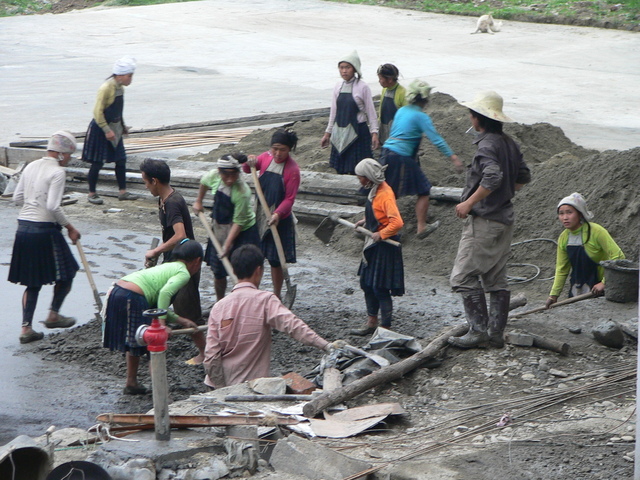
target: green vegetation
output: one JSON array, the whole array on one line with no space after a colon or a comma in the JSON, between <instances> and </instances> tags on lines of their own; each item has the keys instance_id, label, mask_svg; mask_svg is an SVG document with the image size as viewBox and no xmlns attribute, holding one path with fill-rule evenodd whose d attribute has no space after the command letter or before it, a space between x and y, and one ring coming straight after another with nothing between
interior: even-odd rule
<instances>
[{"instance_id":1,"label":"green vegetation","mask_svg":"<svg viewBox=\"0 0 640 480\"><path fill-rule=\"evenodd\" d=\"M44 4L36 0L0 0L0 16L8 16L29 14L38 13L47 13L50 9L50 5Z\"/></svg>"},{"instance_id":2,"label":"green vegetation","mask_svg":"<svg viewBox=\"0 0 640 480\"><path fill-rule=\"evenodd\" d=\"M495 19L500 19L531 22L589 26L640 31L640 0L335 0L350 3L365 4L417 10L426 12L475 16L491 13Z\"/></svg>"}]
</instances>

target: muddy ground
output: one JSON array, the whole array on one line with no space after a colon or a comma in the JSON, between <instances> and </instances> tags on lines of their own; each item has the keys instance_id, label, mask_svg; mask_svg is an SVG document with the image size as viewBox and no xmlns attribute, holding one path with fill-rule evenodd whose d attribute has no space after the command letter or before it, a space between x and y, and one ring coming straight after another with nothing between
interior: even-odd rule
<instances>
[{"instance_id":1,"label":"muddy ground","mask_svg":"<svg viewBox=\"0 0 640 480\"><path fill-rule=\"evenodd\" d=\"M572 347L568 356L541 349L507 346L504 350L462 351L447 349L430 367L417 370L401 380L350 400L349 405L388 401L399 401L409 413L403 419L391 421L375 432L345 441L321 441L328 446L374 463L392 459L438 442L431 452L419 456L416 463L403 462L407 478L452 479L473 478L546 479L569 478L592 479L630 478L633 470L636 343L630 335L621 351L596 344L590 332L594 325L609 319L634 327L638 317L637 303L617 304L600 297L509 322L508 330L524 331L568 343ZM520 142L535 179L515 199L517 218L514 242L534 241L513 246L513 263L535 265L541 270L536 279L512 285L512 292L526 294L531 309L544 303L552 282L556 239L561 230L554 214L558 199L576 190L585 195L597 221L607 227L628 257L637 260L640 201L634 191L639 179L640 150L593 152L571 143L558 128L546 124L528 125L512 124L506 130ZM406 274L407 294L395 299L394 330L417 337L424 345L442 329L464 321L460 299L451 293L447 282L462 227L450 203L431 202L430 217L441 221L441 227L424 241L416 240L412 198L399 202L406 224L402 240ZM348 329L361 324L366 314L356 274L362 241L343 229L327 247L313 237L314 224L300 224L299 259L290 271L299 291L293 310L326 339L344 338L359 346L364 340L348 335ZM76 411L70 426L89 427L95 415L108 411L137 414L152 408L151 396L131 397L120 395L125 371L123 357L100 348L100 327L95 321L67 332L52 335L20 351L42 357L52 367L45 372L51 383L60 375L67 385L76 378L81 398L71 388L60 394L60 402ZM469 161L473 152L467 113L449 95L435 95L429 110L438 129L462 159ZM196 352L187 338L171 339L168 369L173 401L204 391L202 368L183 364ZM106 207L126 208L118 215L101 215L101 227L149 234L156 231L155 202L150 198L129 204L108 198ZM321 353L275 334L272 369L276 375L294 371L305 374L317 364ZM326 118L293 125L301 140L295 156L303 168L328 172L328 151L318 148ZM434 185L462 186L464 180L431 145L422 145L422 166ZM272 131L257 131L235 147L226 146L197 158L213 160L231 148L259 154L266 148ZM73 220L97 222L95 207L82 200L66 209ZM205 269L201 286L205 310L213 303L212 275ZM510 276L529 279L535 275L535 266L511 267ZM506 412L512 417L512 424L502 429L494 425ZM141 368L143 383L150 383L144 362ZM263 471L258 478L286 478ZM126 239L118 237L111 241L126 245ZM198 229L198 237L204 241L205 231ZM267 276L263 287L271 287Z\"/></svg>"}]
</instances>

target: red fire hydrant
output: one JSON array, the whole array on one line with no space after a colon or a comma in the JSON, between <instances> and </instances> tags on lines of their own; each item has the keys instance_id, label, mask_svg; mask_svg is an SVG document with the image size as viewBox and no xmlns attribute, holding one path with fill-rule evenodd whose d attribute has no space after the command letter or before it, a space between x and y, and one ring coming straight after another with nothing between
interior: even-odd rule
<instances>
[{"instance_id":1,"label":"red fire hydrant","mask_svg":"<svg viewBox=\"0 0 640 480\"><path fill-rule=\"evenodd\" d=\"M150 326L143 325L136 331L136 340L142 346L146 346L150 353L150 356L154 413L155 434L156 440L161 440L166 441L170 440L170 421L168 405L168 386L166 366L166 354L168 334L167 328L161 324L158 317L163 316L167 314L167 310L161 309L150 309L143 312L144 317L152 319Z\"/></svg>"}]
</instances>

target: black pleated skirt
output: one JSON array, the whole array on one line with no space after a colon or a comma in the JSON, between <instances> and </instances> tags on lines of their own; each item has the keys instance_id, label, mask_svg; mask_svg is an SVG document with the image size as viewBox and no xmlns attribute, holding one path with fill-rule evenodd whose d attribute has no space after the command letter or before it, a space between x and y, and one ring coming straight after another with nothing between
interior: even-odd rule
<instances>
[{"instance_id":1,"label":"black pleated skirt","mask_svg":"<svg viewBox=\"0 0 640 480\"><path fill-rule=\"evenodd\" d=\"M373 154L371 144L372 138L367 124L364 122L358 124L357 128L358 138L345 150L340 154L332 145L330 160L330 166L336 170L338 174L348 174L355 175L355 165L365 158L372 158Z\"/></svg>"},{"instance_id":2,"label":"black pleated skirt","mask_svg":"<svg viewBox=\"0 0 640 480\"><path fill-rule=\"evenodd\" d=\"M208 240L204 259L205 263L211 267L215 278L220 279L227 277L227 273L220 259L219 259L215 248L210 240ZM257 225L253 225L253 226L242 232L235 239L234 244L228 256L229 259L233 252L242 245L247 244L253 244L260 248L260 238Z\"/></svg>"},{"instance_id":3,"label":"black pleated skirt","mask_svg":"<svg viewBox=\"0 0 640 480\"><path fill-rule=\"evenodd\" d=\"M108 163L115 162L117 163L126 162L126 154L122 138L115 149L112 144L106 137L104 132L93 119L88 127L82 153L82 160L91 163Z\"/></svg>"},{"instance_id":4,"label":"black pleated skirt","mask_svg":"<svg viewBox=\"0 0 640 480\"><path fill-rule=\"evenodd\" d=\"M414 195L429 195L432 186L428 179L422 170L419 163L414 157L402 156L389 149L383 148L379 162L383 165L388 165L385 174L386 181L392 188L397 198Z\"/></svg>"},{"instance_id":5,"label":"black pleated skirt","mask_svg":"<svg viewBox=\"0 0 640 480\"><path fill-rule=\"evenodd\" d=\"M401 247L397 247L384 242L378 242L365 250L364 254L367 262L362 261L358 271L361 286L389 290L392 296L401 296L405 293L404 276L404 271Z\"/></svg>"},{"instance_id":6,"label":"black pleated skirt","mask_svg":"<svg viewBox=\"0 0 640 480\"><path fill-rule=\"evenodd\" d=\"M277 230L281 240L284 252L285 258L287 264L296 263L295 225L293 221L293 214L278 223ZM265 232L261 242L261 248L263 253L271 266L277 267L281 266L276 246L270 229Z\"/></svg>"},{"instance_id":7,"label":"black pleated skirt","mask_svg":"<svg viewBox=\"0 0 640 480\"><path fill-rule=\"evenodd\" d=\"M129 352L133 356L141 356L148 352L146 348L137 344L135 337L137 329L144 324L148 324L152 322L141 314L150 307L144 296L115 285L112 290L107 300L107 304L103 336L103 346L113 351Z\"/></svg>"},{"instance_id":8,"label":"black pleated skirt","mask_svg":"<svg viewBox=\"0 0 640 480\"><path fill-rule=\"evenodd\" d=\"M13 283L24 285L28 287L35 287L73 279L79 267L61 231L62 227L56 223L19 220L13 250L8 280Z\"/></svg>"}]
</instances>

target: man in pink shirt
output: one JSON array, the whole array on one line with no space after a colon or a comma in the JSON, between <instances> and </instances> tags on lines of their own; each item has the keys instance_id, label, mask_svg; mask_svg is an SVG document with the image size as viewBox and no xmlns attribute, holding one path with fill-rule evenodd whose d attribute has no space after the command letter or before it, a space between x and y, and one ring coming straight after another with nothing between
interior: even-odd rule
<instances>
[{"instance_id":1,"label":"man in pink shirt","mask_svg":"<svg viewBox=\"0 0 640 480\"><path fill-rule=\"evenodd\" d=\"M205 384L211 387L219 388L270 375L271 333L272 327L283 332L302 343L327 351L338 348L341 341L330 343L318 335L305 323L284 306L275 294L258 289L264 272L264 257L259 248L254 245L248 244L240 247L232 255L230 260L238 281L231 293L214 305L209 316L204 365L206 374Z\"/></svg>"}]
</instances>

